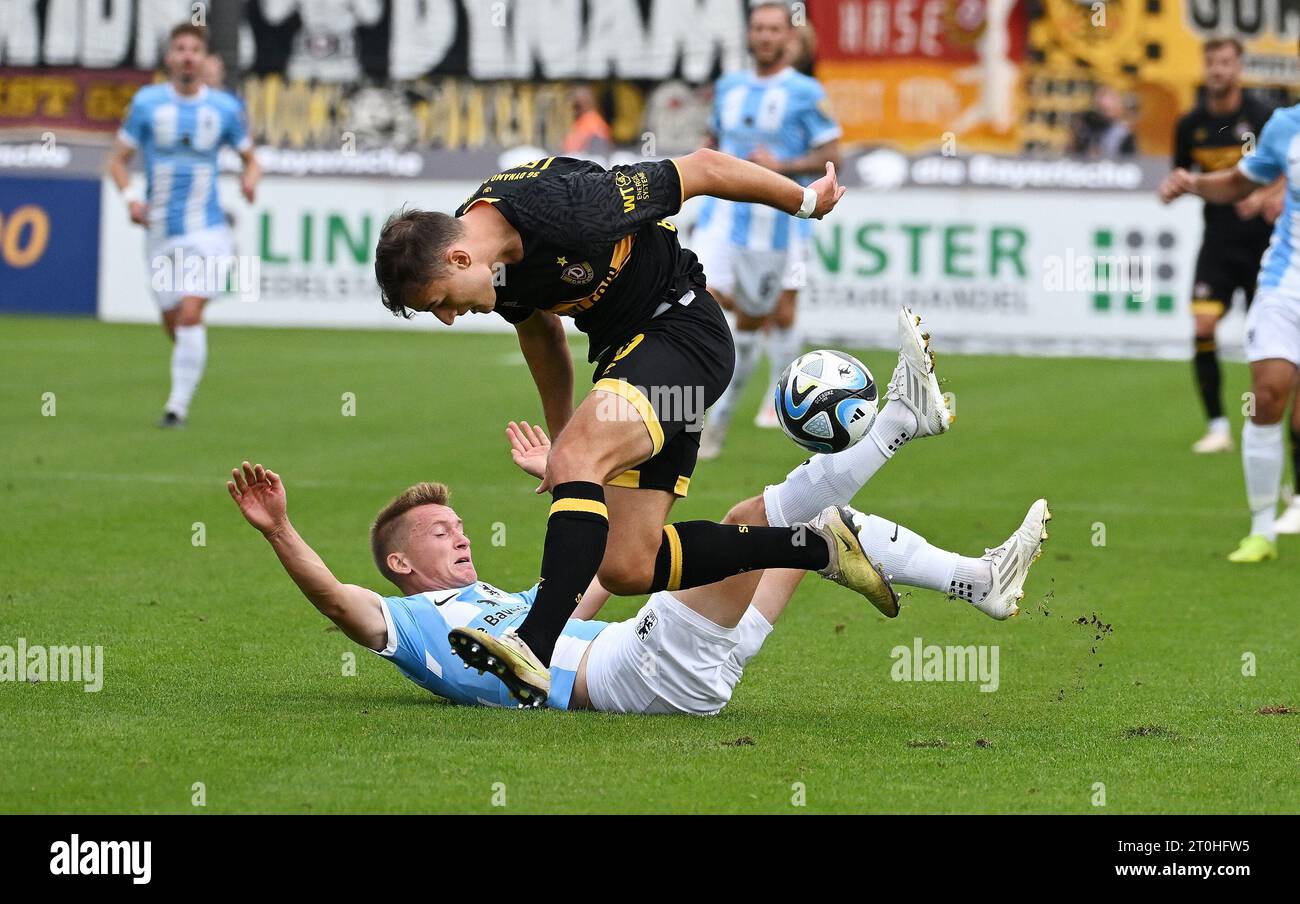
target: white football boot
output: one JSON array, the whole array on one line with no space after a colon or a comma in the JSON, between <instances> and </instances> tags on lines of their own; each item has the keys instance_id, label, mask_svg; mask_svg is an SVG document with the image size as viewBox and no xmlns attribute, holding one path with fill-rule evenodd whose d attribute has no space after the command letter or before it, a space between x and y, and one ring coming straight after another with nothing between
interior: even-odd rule
<instances>
[{"instance_id":1,"label":"white football boot","mask_svg":"<svg viewBox=\"0 0 1300 904\"><path fill-rule=\"evenodd\" d=\"M949 410L935 372L934 354L929 350L930 336L920 330L921 318L904 306L899 310L898 321L900 340L899 360L888 384L885 400L902 402L915 416L918 426L915 436L928 436L946 433L950 428L955 417Z\"/></svg>"},{"instance_id":2,"label":"white football boot","mask_svg":"<svg viewBox=\"0 0 1300 904\"><path fill-rule=\"evenodd\" d=\"M774 391L768 391L765 396L765 400L755 416L754 425L762 429L775 429L781 427L776 410Z\"/></svg>"},{"instance_id":3,"label":"white football boot","mask_svg":"<svg viewBox=\"0 0 1300 904\"><path fill-rule=\"evenodd\" d=\"M1300 496L1293 496L1291 500L1287 506L1275 521L1274 528L1277 533L1291 535L1300 534Z\"/></svg>"},{"instance_id":4,"label":"white football boot","mask_svg":"<svg viewBox=\"0 0 1300 904\"><path fill-rule=\"evenodd\" d=\"M1040 498L1032 504L1020 526L1002 545L987 551L981 560L990 563L991 573L989 590L980 600L968 599L976 608L995 619L1002 620L1018 615L1020 611L1018 603L1025 597L1023 587L1031 565L1041 555L1043 542L1048 539L1046 524L1052 517L1046 500Z\"/></svg>"},{"instance_id":5,"label":"white football boot","mask_svg":"<svg viewBox=\"0 0 1300 904\"><path fill-rule=\"evenodd\" d=\"M1235 447L1231 434L1227 431L1211 429L1201 438L1192 445L1192 451L1197 454L1212 454L1232 452Z\"/></svg>"}]
</instances>

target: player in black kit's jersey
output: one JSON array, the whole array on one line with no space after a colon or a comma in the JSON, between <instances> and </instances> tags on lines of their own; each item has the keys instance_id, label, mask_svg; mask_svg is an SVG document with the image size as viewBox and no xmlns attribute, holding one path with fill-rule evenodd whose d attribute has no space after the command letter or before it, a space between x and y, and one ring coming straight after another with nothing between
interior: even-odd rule
<instances>
[{"instance_id":1,"label":"player in black kit's jersey","mask_svg":"<svg viewBox=\"0 0 1300 904\"><path fill-rule=\"evenodd\" d=\"M1192 305L1195 324L1194 373L1208 421L1207 434L1193 445L1194 452L1230 451L1233 447L1222 403L1220 370L1217 352L1216 326L1227 311L1238 288L1243 290L1247 307L1252 302L1261 258L1272 232L1272 225L1259 214L1260 202L1269 190L1265 187L1237 205L1204 203L1204 235L1195 270ZM1174 168L1178 170L1218 171L1235 167L1252 142L1257 140L1273 109L1243 94L1241 86L1241 44L1234 39L1208 40L1204 46L1205 77L1204 96L1199 104L1179 120L1175 132ZM1169 182L1161 189L1164 197Z\"/></svg>"},{"instance_id":2,"label":"player in black kit's jersey","mask_svg":"<svg viewBox=\"0 0 1300 904\"><path fill-rule=\"evenodd\" d=\"M465 313L497 312L515 325L554 440L543 486L553 496L536 603L516 635L452 637L463 659L479 668L506 665L502 678L521 701L535 704L549 689L548 665L563 626L595 576L612 592L627 595L704 585L753 568L815 569L863 594L888 614L897 614L896 598L862 551L855 534L834 513L806 529L736 526L699 521L664 525L675 498L686 494L698 451L703 414L727 386L735 363L730 331L694 254L680 246L675 228L665 220L693 196L710 195L819 218L831 210L843 194L832 168L809 188L747 161L706 149L678 158L605 169L590 162L554 156L517 167L487 179L452 216L412 210L394 216L384 227L376 251L376 273L385 305L395 312L430 311L447 325ZM576 410L572 407L573 367L559 315L571 316L589 339L595 386Z\"/></svg>"}]
</instances>

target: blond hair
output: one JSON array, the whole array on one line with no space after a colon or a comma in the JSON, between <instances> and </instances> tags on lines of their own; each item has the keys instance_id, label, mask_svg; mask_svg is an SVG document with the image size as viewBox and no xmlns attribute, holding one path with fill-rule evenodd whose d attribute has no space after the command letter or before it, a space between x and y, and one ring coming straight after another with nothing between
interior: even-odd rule
<instances>
[{"instance_id":1,"label":"blond hair","mask_svg":"<svg viewBox=\"0 0 1300 904\"><path fill-rule=\"evenodd\" d=\"M449 498L449 490L443 483L421 482L408 488L394 498L378 513L370 530L370 539L373 558L380 573L391 582L399 586L399 576L388 567L387 557L393 550L401 533L401 524L403 516L412 509L426 505L447 505Z\"/></svg>"}]
</instances>

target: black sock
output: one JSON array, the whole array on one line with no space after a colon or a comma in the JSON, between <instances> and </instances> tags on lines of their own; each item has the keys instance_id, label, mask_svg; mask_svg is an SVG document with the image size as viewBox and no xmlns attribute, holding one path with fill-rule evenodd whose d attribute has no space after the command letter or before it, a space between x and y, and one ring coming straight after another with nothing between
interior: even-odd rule
<instances>
[{"instance_id":1,"label":"black sock","mask_svg":"<svg viewBox=\"0 0 1300 904\"><path fill-rule=\"evenodd\" d=\"M1293 491L1300 496L1300 430L1293 425L1291 429L1291 448L1293 464Z\"/></svg>"},{"instance_id":2,"label":"black sock","mask_svg":"<svg viewBox=\"0 0 1300 904\"><path fill-rule=\"evenodd\" d=\"M549 665L556 642L598 570L605 551L608 532L608 516L602 487L596 483L576 481L557 485L553 491L553 500L546 533L538 591L533 606L516 632L544 664Z\"/></svg>"},{"instance_id":3,"label":"black sock","mask_svg":"<svg viewBox=\"0 0 1300 904\"><path fill-rule=\"evenodd\" d=\"M1223 416L1220 367L1217 355L1217 344L1214 338L1202 339L1197 337L1195 344L1194 369L1198 386L1206 413L1208 419L1212 420Z\"/></svg>"},{"instance_id":4,"label":"black sock","mask_svg":"<svg viewBox=\"0 0 1300 904\"><path fill-rule=\"evenodd\" d=\"M720 524L706 521L690 521L665 526L655 564L652 591L685 589L710 584L734 575L755 569L782 568L817 570L825 568L829 561L829 551L824 540L804 525L786 528Z\"/></svg>"}]
</instances>

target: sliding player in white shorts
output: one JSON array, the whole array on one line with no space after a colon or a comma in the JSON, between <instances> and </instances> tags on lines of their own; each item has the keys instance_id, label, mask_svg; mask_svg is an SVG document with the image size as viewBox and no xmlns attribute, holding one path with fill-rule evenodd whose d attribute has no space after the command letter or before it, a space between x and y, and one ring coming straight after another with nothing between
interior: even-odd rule
<instances>
[{"instance_id":1,"label":"sliding player in white shorts","mask_svg":"<svg viewBox=\"0 0 1300 904\"><path fill-rule=\"evenodd\" d=\"M464 705L513 706L518 689L508 686L509 673L489 658L485 674L468 669L452 643L473 643L479 631L495 636L526 617L537 588L510 594L478 580L468 538L442 484L419 484L407 490L381 511L371 532L372 550L379 571L405 594L394 598L338 581L287 520L284 487L277 474L245 461L227 487L247 521L262 532L303 594L351 639L389 659L412 681L439 696ZM557 644L551 663L549 707L622 713L711 715L720 711L787 605L804 571L772 570L734 576L714 585L652 595L634 618L617 623L571 618ZM933 363L910 312L902 312L904 347L879 419L883 431L836 456L818 456L766 493L766 520L789 525L809 521L809 532L827 537L831 521L850 521L854 533L834 536L835 564L844 568L859 553L889 573L873 601L885 614L897 614L897 597L889 581L945 592L1000 620L1016 614L1029 567L1040 552L1049 514L1045 500L1037 500L1010 539L976 559L940 550L903 526L848 509L848 499L894 451L912 438L945 431L949 414L932 389ZM508 431L516 464L535 477L544 473L550 443L539 429L512 423ZM815 470L823 485L811 495L804 481ZM870 444L880 456L843 457Z\"/></svg>"}]
</instances>

